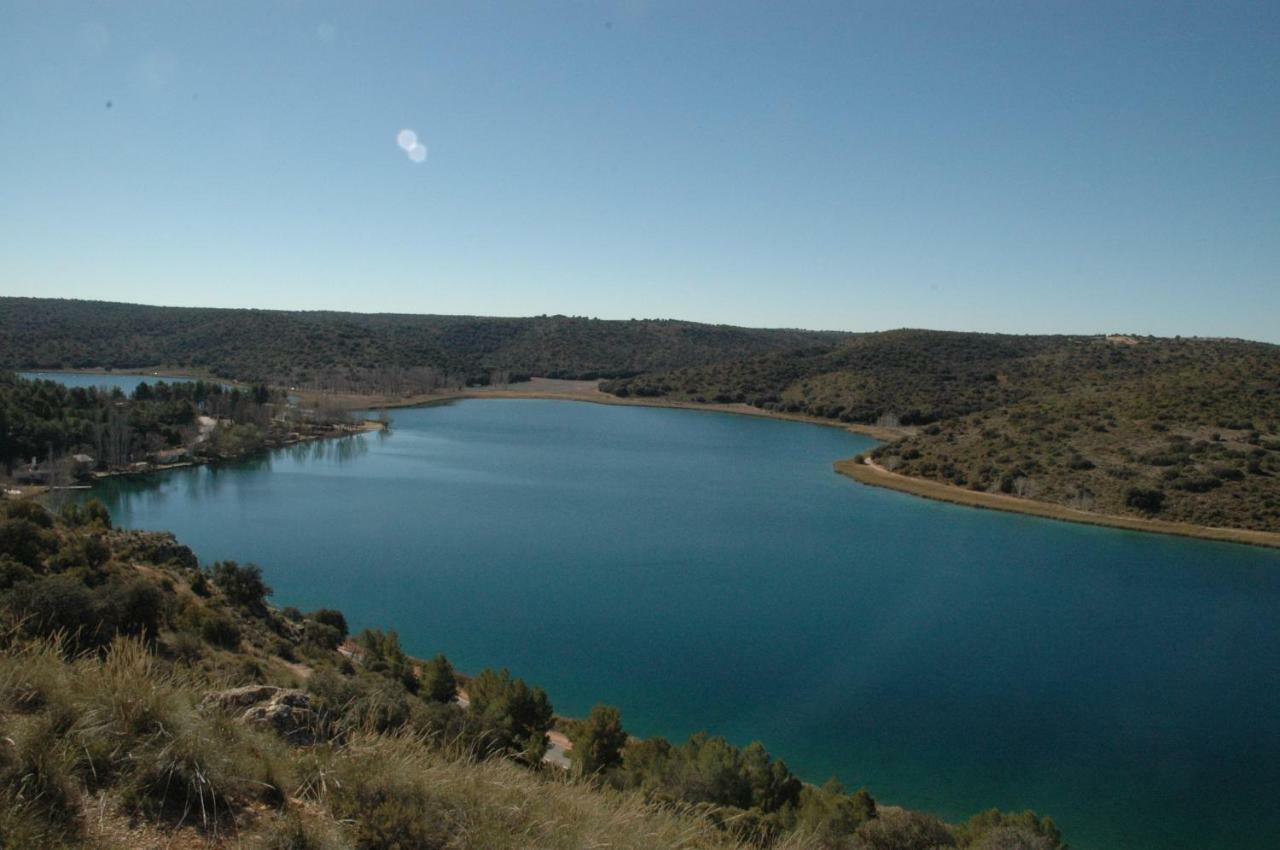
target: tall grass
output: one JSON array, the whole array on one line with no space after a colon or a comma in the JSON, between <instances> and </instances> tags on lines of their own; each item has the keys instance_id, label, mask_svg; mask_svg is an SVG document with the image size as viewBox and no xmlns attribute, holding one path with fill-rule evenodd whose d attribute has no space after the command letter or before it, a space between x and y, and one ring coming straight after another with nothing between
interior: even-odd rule
<instances>
[{"instance_id":1,"label":"tall grass","mask_svg":"<svg viewBox=\"0 0 1280 850\"><path fill-rule=\"evenodd\" d=\"M366 728L308 747L296 747L204 701L208 684L156 657L141 640L117 639L103 652L67 657L66 644L56 639L22 643L5 641L0 666L0 846L42 849L75 845L100 846L105 838L97 808L160 836L189 832L196 840L249 850L404 850L422 848L576 850L595 847L706 850L739 846L699 808L651 806L640 796L573 783L558 774L539 774L502 759L479 759L469 748ZM796 850L800 841L780 846Z\"/></svg>"}]
</instances>

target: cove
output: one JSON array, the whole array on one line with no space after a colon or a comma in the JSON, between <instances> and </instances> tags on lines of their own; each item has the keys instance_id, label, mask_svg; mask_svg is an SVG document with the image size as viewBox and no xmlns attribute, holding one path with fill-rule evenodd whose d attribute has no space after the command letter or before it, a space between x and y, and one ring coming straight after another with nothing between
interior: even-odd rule
<instances>
[{"instance_id":1,"label":"cove","mask_svg":"<svg viewBox=\"0 0 1280 850\"><path fill-rule=\"evenodd\" d=\"M101 373L77 372L35 372L19 372L20 377L30 380L50 380L69 387L90 388L120 389L125 395L131 395L140 383L148 383L152 385L160 382L171 383L187 383L196 380L188 377L174 377L128 373L106 372Z\"/></svg>"},{"instance_id":2,"label":"cove","mask_svg":"<svg viewBox=\"0 0 1280 850\"><path fill-rule=\"evenodd\" d=\"M1075 848L1271 848L1280 834L1280 729L1280 552L1137 533L959 507L859 485L833 473L830 463L872 446L872 441L837 429L725 414L533 400L468 400L445 406L394 411L392 432L282 449L247 463L103 481L95 490L121 526L172 530L207 562L227 558L261 563L279 604L340 607L355 626L394 627L414 654L445 653L464 671L499 665L546 688L560 713L583 714L597 701L618 705L630 732L679 739L702 728L742 745L757 738L810 782L837 776L850 788L865 784L878 799L960 819L986 806L1052 814Z\"/></svg>"}]
</instances>

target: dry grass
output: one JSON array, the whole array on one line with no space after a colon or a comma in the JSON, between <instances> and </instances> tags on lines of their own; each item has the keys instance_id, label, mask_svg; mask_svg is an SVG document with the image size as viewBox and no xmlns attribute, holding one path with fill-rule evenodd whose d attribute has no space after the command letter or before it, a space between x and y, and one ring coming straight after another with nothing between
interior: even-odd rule
<instances>
[{"instance_id":1,"label":"dry grass","mask_svg":"<svg viewBox=\"0 0 1280 850\"><path fill-rule=\"evenodd\" d=\"M231 715L202 704L206 684L156 658L137 640L116 640L104 654L70 657L59 640L16 643L10 639L0 659L0 724L6 730L0 767L0 846L40 849L68 846L148 848L213 846L265 850L309 850L418 848L579 850L583 848L730 848L739 846L700 809L650 805L638 794L602 790L555 775L535 773L503 759L480 760L430 744L412 735L360 734L343 742L293 748L272 734L243 725ZM805 845L798 839L776 846L797 850Z\"/></svg>"}]
</instances>

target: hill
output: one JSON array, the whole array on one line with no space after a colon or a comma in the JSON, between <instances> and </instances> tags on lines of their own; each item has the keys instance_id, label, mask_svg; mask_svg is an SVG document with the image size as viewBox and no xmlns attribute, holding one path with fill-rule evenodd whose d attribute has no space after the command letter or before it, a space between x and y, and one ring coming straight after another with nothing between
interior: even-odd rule
<instances>
[{"instance_id":1,"label":"hill","mask_svg":"<svg viewBox=\"0 0 1280 850\"><path fill-rule=\"evenodd\" d=\"M801 414L849 424L886 426L903 437L871 453L873 462L901 475L975 493L999 494L1098 515L1156 519L1185 525L1280 533L1280 346L1238 340L1128 336L1027 336L907 330L863 334L749 329L666 320L608 321L558 316L510 319L149 307L101 302L0 298L0 368L169 367L246 381L379 398L419 397L459 388L539 377L608 378L600 389L620 399L712 404L747 404L772 413Z\"/></svg>"},{"instance_id":2,"label":"hill","mask_svg":"<svg viewBox=\"0 0 1280 850\"><path fill-rule=\"evenodd\" d=\"M442 655L425 662L405 655L394 632L367 630L349 641L341 612L274 608L259 568L223 561L201 569L194 554L168 534L116 530L100 503L66 504L56 518L31 500L0 500L0 801L0 846L36 850L70 847L119 848L219 847L267 850L406 850L410 848L742 848L890 850L961 847L977 850L1052 850L1065 846L1051 820L1027 813L983 812L959 826L876 802L866 791L803 784L757 743L740 749L719 738L698 734L682 745L626 737L616 710L599 706L582 722L555 717L546 694L500 670L463 678ZM542 759L553 723L572 738L571 771L549 766Z\"/></svg>"},{"instance_id":3,"label":"hill","mask_svg":"<svg viewBox=\"0 0 1280 850\"><path fill-rule=\"evenodd\" d=\"M558 378L614 377L740 358L807 345L828 346L844 335L824 332L750 329L670 320L613 321L561 316L507 318L164 307L56 299L0 298L0 368L21 369L101 367L119 369L158 367L185 369L248 382L344 391L427 392L437 387L487 383L496 377L510 381L531 375Z\"/></svg>"},{"instance_id":4,"label":"hill","mask_svg":"<svg viewBox=\"0 0 1280 850\"><path fill-rule=\"evenodd\" d=\"M843 422L901 427L905 438L871 452L873 460L897 473L977 491L1008 494L1105 514L1151 517L1197 525L1280 531L1280 346L1236 340L1175 339L1123 336L1018 336L903 330L852 337L835 346L800 352L775 352L735 361L660 371L609 382L602 389L620 396L663 398L702 402L742 402L773 411L804 414Z\"/></svg>"}]
</instances>

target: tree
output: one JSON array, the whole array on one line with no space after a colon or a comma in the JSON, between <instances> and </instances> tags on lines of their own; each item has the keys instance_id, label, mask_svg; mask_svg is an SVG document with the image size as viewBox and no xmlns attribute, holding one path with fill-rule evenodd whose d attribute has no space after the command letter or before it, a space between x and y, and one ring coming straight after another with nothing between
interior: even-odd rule
<instances>
[{"instance_id":1,"label":"tree","mask_svg":"<svg viewBox=\"0 0 1280 850\"><path fill-rule=\"evenodd\" d=\"M796 809L796 829L825 842L834 842L850 835L864 823L876 816L875 802L865 788L848 795L840 782L833 778L820 787L804 786L800 792Z\"/></svg>"},{"instance_id":2,"label":"tree","mask_svg":"<svg viewBox=\"0 0 1280 850\"><path fill-rule=\"evenodd\" d=\"M569 755L574 771L581 776L591 776L614 768L622 763L622 752L627 740L627 735L622 726L619 711L616 707L598 704L592 708L587 718L578 724Z\"/></svg>"},{"instance_id":3,"label":"tree","mask_svg":"<svg viewBox=\"0 0 1280 850\"><path fill-rule=\"evenodd\" d=\"M364 665L369 670L385 674L400 681L411 692L418 693L419 682L410 665L408 657L403 651L396 631L392 630L366 629L357 636L356 641L364 652Z\"/></svg>"},{"instance_id":4,"label":"tree","mask_svg":"<svg viewBox=\"0 0 1280 850\"><path fill-rule=\"evenodd\" d=\"M495 749L518 755L533 763L540 760L546 749L546 732L550 729L553 716L553 710L545 692L540 688L531 688L522 680L512 678L508 670L495 671L487 667L471 681L468 691L472 711L482 724L485 734Z\"/></svg>"},{"instance_id":5,"label":"tree","mask_svg":"<svg viewBox=\"0 0 1280 850\"><path fill-rule=\"evenodd\" d=\"M422 666L422 672L420 682L422 696L431 701L443 703L452 703L457 694L457 680L453 666L443 654L439 654Z\"/></svg>"},{"instance_id":6,"label":"tree","mask_svg":"<svg viewBox=\"0 0 1280 850\"><path fill-rule=\"evenodd\" d=\"M773 812L787 805L793 805L797 802L802 784L790 771L785 762L773 760L760 742L753 742L742 751L742 766L751 788L751 805L765 812Z\"/></svg>"},{"instance_id":7,"label":"tree","mask_svg":"<svg viewBox=\"0 0 1280 850\"><path fill-rule=\"evenodd\" d=\"M348 634L348 624L342 612L334 609L322 608L311 613L308 617L310 619L336 629L341 638L345 638Z\"/></svg>"},{"instance_id":8,"label":"tree","mask_svg":"<svg viewBox=\"0 0 1280 850\"><path fill-rule=\"evenodd\" d=\"M261 568L254 564L239 565L236 561L218 561L211 567L210 576L214 584L221 589L230 602L254 610L259 610L263 608L265 598L271 594L273 590L263 581Z\"/></svg>"}]
</instances>

